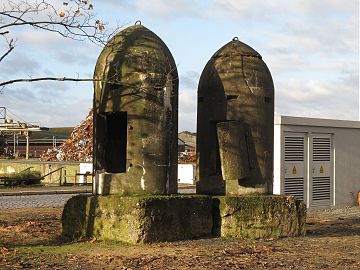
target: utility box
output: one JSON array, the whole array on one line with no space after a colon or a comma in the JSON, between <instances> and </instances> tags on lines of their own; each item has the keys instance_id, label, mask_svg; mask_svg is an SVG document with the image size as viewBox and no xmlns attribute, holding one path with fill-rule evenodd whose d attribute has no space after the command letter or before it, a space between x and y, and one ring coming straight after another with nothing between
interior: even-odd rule
<instances>
[{"instance_id":1,"label":"utility box","mask_svg":"<svg viewBox=\"0 0 360 270\"><path fill-rule=\"evenodd\" d=\"M194 184L195 180L195 164L178 164L178 183L181 184Z\"/></svg>"},{"instance_id":2,"label":"utility box","mask_svg":"<svg viewBox=\"0 0 360 270\"><path fill-rule=\"evenodd\" d=\"M274 123L274 175L273 194L293 195L297 199L302 200L306 203L307 207L312 209L351 206L356 205L356 199L357 193L360 189L360 122L339 120L295 117L283 116L276 116Z\"/></svg>"},{"instance_id":3,"label":"utility box","mask_svg":"<svg viewBox=\"0 0 360 270\"><path fill-rule=\"evenodd\" d=\"M79 179L78 183L81 184L86 184L87 182L87 175L91 176L88 178L90 179L92 174L93 168L93 164L91 163L80 163L79 166L79 173L80 171Z\"/></svg>"}]
</instances>

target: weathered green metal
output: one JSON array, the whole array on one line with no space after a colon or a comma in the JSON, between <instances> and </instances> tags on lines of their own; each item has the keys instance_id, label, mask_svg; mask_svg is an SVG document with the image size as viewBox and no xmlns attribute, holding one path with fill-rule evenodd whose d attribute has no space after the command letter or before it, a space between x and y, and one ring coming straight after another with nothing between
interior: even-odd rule
<instances>
[{"instance_id":1,"label":"weathered green metal","mask_svg":"<svg viewBox=\"0 0 360 270\"><path fill-rule=\"evenodd\" d=\"M271 193L272 189L273 165L273 129L274 107L274 89L271 75L260 54L249 46L235 38L216 52L208 62L203 71L200 80L198 90L197 133L197 192L201 194L222 194L226 193L241 194L254 192L263 193ZM227 144L242 145L236 140L245 140L246 148L246 153L238 146L238 155L247 155L238 159L240 167L246 159L248 169L242 168L240 173L235 166L228 166L226 155L220 155L223 149L222 138L218 138L220 122L237 121L242 127L245 139L238 138L232 135L225 140ZM232 177L241 173L244 177L247 170L249 176L236 179L225 179L227 174ZM231 181L231 192L226 186L226 181ZM227 172L221 171L225 167L234 169ZM233 181L237 183L234 188Z\"/></svg>"},{"instance_id":2,"label":"weathered green metal","mask_svg":"<svg viewBox=\"0 0 360 270\"><path fill-rule=\"evenodd\" d=\"M141 25L135 25L125 29L112 38L102 51L98 59L94 74L94 154L95 194L165 194L177 192L177 135L178 101L178 76L175 62L169 50L163 41L153 32Z\"/></svg>"}]
</instances>

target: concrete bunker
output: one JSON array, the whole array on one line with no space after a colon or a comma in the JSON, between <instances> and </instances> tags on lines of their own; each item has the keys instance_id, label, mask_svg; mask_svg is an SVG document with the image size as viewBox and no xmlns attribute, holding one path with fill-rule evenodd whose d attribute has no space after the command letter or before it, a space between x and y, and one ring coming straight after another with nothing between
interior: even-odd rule
<instances>
[{"instance_id":1,"label":"concrete bunker","mask_svg":"<svg viewBox=\"0 0 360 270\"><path fill-rule=\"evenodd\" d=\"M178 81L175 63L165 44L153 33L141 25L135 25L124 30L115 36L104 49L99 58L95 69L94 118L94 141L95 196L77 195L67 201L62 216L63 238L80 239L84 237L95 237L99 240L112 240L133 243L144 243L182 240L206 237L236 237L253 239L305 235L306 213L305 205L292 197L282 196L225 196L183 195L169 196L147 195L177 193L177 109ZM248 46L235 39L218 51L208 63L201 77L199 87L198 126L198 173L200 180L197 184L198 192L208 194L238 194L269 191L272 181L272 171L274 92L270 73L259 54ZM114 196L96 196L96 194L114 194Z\"/></svg>"},{"instance_id":2,"label":"concrete bunker","mask_svg":"<svg viewBox=\"0 0 360 270\"><path fill-rule=\"evenodd\" d=\"M95 177L94 194L116 194L120 195L135 194L168 194L177 192L177 131L178 99L178 77L175 62L169 50L163 41L155 34L140 24L136 24L123 30L113 37L105 47L98 58L94 74L94 173Z\"/></svg>"},{"instance_id":3,"label":"concrete bunker","mask_svg":"<svg viewBox=\"0 0 360 270\"><path fill-rule=\"evenodd\" d=\"M249 46L235 38L216 52L208 62L201 75L198 90L197 129L197 193L204 194L222 194L271 193L272 189L273 165L273 130L274 108L274 88L271 75L260 54Z\"/></svg>"}]
</instances>

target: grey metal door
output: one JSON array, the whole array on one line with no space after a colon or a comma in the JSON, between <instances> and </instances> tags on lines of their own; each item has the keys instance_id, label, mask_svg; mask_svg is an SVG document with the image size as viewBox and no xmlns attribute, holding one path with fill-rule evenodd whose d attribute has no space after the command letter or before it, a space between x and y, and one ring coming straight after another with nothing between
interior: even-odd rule
<instances>
[{"instance_id":1,"label":"grey metal door","mask_svg":"<svg viewBox=\"0 0 360 270\"><path fill-rule=\"evenodd\" d=\"M306 183L305 179L306 171L306 133L296 133L284 132L284 178L282 190L282 194L289 195L293 195L297 199L302 200L306 200Z\"/></svg>"},{"instance_id":2,"label":"grey metal door","mask_svg":"<svg viewBox=\"0 0 360 270\"><path fill-rule=\"evenodd\" d=\"M333 174L333 151L332 134L315 134L311 136L310 176L310 207L316 208L317 207L328 207L332 205L333 198L332 194L333 186L332 182Z\"/></svg>"}]
</instances>

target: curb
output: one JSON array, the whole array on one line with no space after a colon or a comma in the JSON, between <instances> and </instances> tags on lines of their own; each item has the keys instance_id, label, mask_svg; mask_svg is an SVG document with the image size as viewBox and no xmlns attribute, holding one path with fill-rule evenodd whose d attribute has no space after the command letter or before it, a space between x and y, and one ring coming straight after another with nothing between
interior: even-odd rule
<instances>
[{"instance_id":1,"label":"curb","mask_svg":"<svg viewBox=\"0 0 360 270\"><path fill-rule=\"evenodd\" d=\"M84 194L92 193L92 190L90 189L88 190L61 190L37 191L28 191L10 192L0 192L0 197L5 196L14 196L33 195L42 195L61 194L77 194L86 193Z\"/></svg>"},{"instance_id":2,"label":"curb","mask_svg":"<svg viewBox=\"0 0 360 270\"><path fill-rule=\"evenodd\" d=\"M182 185L178 185L178 189L196 189L196 185L190 184L180 184Z\"/></svg>"}]
</instances>

